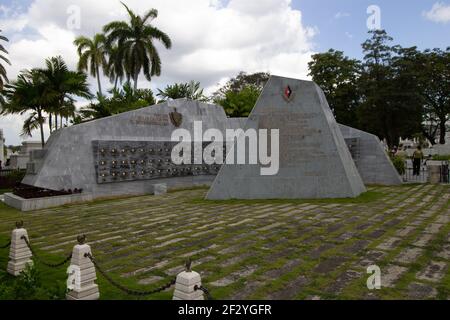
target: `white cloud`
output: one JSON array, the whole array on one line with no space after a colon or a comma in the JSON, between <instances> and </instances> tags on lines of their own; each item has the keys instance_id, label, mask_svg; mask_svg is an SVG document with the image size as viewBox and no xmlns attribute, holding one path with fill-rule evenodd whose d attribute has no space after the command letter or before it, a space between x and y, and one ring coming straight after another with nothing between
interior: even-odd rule
<instances>
[{"instance_id":1,"label":"white cloud","mask_svg":"<svg viewBox=\"0 0 450 320\"><path fill-rule=\"evenodd\" d=\"M152 79L151 85L141 76L139 84L143 87L161 88L169 83L192 80L199 80L209 93L220 83L235 75L241 70L249 72L266 71L279 75L300 78L307 78L307 64L314 50L313 37L319 31L315 28L302 25L302 12L292 9L291 0L231 0L227 3L216 0L155 0L151 2L136 0L126 0L127 5L140 15L151 7L159 9L159 17L152 22L171 37L174 46L169 51L159 46L162 62L162 76ZM77 61L76 50L72 43L75 37L81 34L90 36L100 31L103 25L113 20L121 20L126 18L126 13L119 1L103 0L80 0L76 1L81 13L81 24L79 30L67 30L67 8L73 4L73 0L34 0L26 11L12 18L19 26L15 29L23 31L10 36L11 43L9 44L10 58L13 64L8 70L12 79L22 68L29 68L43 65L44 59L54 55L62 55L69 66L75 68ZM17 141L16 137L11 137L5 129L5 135L11 140ZM91 78L92 91L96 90L95 80ZM103 78L103 88L110 84ZM0 119L0 127L4 127L4 120ZM0 18L0 30L3 22Z\"/></svg>"},{"instance_id":2,"label":"white cloud","mask_svg":"<svg viewBox=\"0 0 450 320\"><path fill-rule=\"evenodd\" d=\"M28 22L26 15L20 10L24 10L21 7L0 5L0 29L3 32L17 32L22 31Z\"/></svg>"},{"instance_id":3,"label":"white cloud","mask_svg":"<svg viewBox=\"0 0 450 320\"><path fill-rule=\"evenodd\" d=\"M423 13L424 16L429 20L438 23L445 23L443 24L450 22L450 5L445 5L447 4L440 2L436 2L432 7L430 11L424 12Z\"/></svg>"},{"instance_id":4,"label":"white cloud","mask_svg":"<svg viewBox=\"0 0 450 320\"><path fill-rule=\"evenodd\" d=\"M37 29L38 36L34 39L24 38L11 43L9 46L9 56L12 64L7 68L11 78L16 75L22 70L31 68L44 66L45 59L52 56L61 55L71 68L76 68L77 54L73 46L74 35L71 31L62 29L53 25L47 25Z\"/></svg>"}]
</instances>

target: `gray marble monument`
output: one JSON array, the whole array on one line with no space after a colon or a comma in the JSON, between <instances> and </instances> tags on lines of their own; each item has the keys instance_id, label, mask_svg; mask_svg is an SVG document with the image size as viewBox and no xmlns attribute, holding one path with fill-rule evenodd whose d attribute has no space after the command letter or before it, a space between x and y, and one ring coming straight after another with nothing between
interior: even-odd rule
<instances>
[{"instance_id":1,"label":"gray marble monument","mask_svg":"<svg viewBox=\"0 0 450 320\"><path fill-rule=\"evenodd\" d=\"M244 129L279 129L279 170L277 174L272 176L261 176L261 164L250 165L246 164L224 164L205 198L214 200L229 199L287 199L337 198L356 197L366 190L337 123L332 114L322 90L314 82L271 76L246 123ZM226 157L234 157L234 150L231 150Z\"/></svg>"},{"instance_id":2,"label":"gray marble monument","mask_svg":"<svg viewBox=\"0 0 450 320\"><path fill-rule=\"evenodd\" d=\"M55 190L83 189L82 195L91 199L108 196L159 193L158 186L164 185L169 189L176 187L190 187L200 185L213 185L207 196L208 199L252 198L326 198L355 197L365 190L363 183L393 185L402 183L393 166L380 146L378 138L365 132L337 124L319 87L312 82L278 77L271 77L249 118L228 118L221 106L180 99L61 129L53 133L43 149L31 152L31 160L27 165L27 174L22 183ZM170 140L174 129L185 129L193 135L193 125L195 121L202 121L202 131L213 128L225 133L227 129L280 129L280 164L278 173L274 176L260 176L260 165L183 164L175 165L171 160L171 150L178 143ZM203 148L210 142L203 141Z\"/></svg>"},{"instance_id":3,"label":"gray marble monument","mask_svg":"<svg viewBox=\"0 0 450 320\"><path fill-rule=\"evenodd\" d=\"M210 185L218 172L220 166L202 164L176 166L171 161L171 151L176 142L171 141L172 132L179 127L193 132L193 121L202 121L203 129L214 128L224 132L227 128L240 127L243 123L239 119L231 121L226 116L223 107L184 99L179 99L88 122L61 129L51 135L43 150L32 153L30 162L27 167L27 174L22 182L29 185L55 190L82 189L84 194L92 194L93 198L108 196L149 194L154 192L154 186L163 183L169 188L202 185Z\"/></svg>"},{"instance_id":4,"label":"gray marble monument","mask_svg":"<svg viewBox=\"0 0 450 320\"><path fill-rule=\"evenodd\" d=\"M353 159L365 185L398 185L402 184L402 180L382 146L381 142L378 137L372 134L353 128L343 125L339 125L342 134L350 150Z\"/></svg>"}]
</instances>

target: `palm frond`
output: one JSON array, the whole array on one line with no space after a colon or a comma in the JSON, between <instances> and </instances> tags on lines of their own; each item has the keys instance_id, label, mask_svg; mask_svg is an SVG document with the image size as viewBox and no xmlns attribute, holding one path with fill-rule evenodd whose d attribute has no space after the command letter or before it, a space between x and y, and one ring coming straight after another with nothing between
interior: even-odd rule
<instances>
[{"instance_id":1,"label":"palm frond","mask_svg":"<svg viewBox=\"0 0 450 320\"><path fill-rule=\"evenodd\" d=\"M33 131L40 128L40 122L38 116L39 115L35 112L33 112L24 122L21 133L20 134L22 137L27 136L31 137Z\"/></svg>"},{"instance_id":2,"label":"palm frond","mask_svg":"<svg viewBox=\"0 0 450 320\"><path fill-rule=\"evenodd\" d=\"M172 43L170 38L167 34L155 27L151 26L146 26L144 30L144 35L145 35L147 39L156 39L162 42L166 49L170 49L172 47Z\"/></svg>"},{"instance_id":3,"label":"palm frond","mask_svg":"<svg viewBox=\"0 0 450 320\"><path fill-rule=\"evenodd\" d=\"M144 25L146 23L148 19L153 19L157 18L158 14L158 10L156 9L151 9L142 17L142 21Z\"/></svg>"}]
</instances>

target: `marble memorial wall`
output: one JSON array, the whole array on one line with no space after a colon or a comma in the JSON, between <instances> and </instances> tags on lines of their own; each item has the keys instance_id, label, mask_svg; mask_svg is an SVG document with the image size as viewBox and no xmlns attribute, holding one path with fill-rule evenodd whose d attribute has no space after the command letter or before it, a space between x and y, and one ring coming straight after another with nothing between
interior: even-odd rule
<instances>
[{"instance_id":1,"label":"marble memorial wall","mask_svg":"<svg viewBox=\"0 0 450 320\"><path fill-rule=\"evenodd\" d=\"M214 176L219 172L220 164L206 164L203 159L202 164L195 164L193 155L192 153L190 164L185 164L177 165L172 162L171 156L173 147L179 142L165 141L92 141L97 184L143 180L147 180L178 177L189 176L210 175ZM202 151L203 149L212 142L203 142ZM195 150L192 144L191 150Z\"/></svg>"}]
</instances>

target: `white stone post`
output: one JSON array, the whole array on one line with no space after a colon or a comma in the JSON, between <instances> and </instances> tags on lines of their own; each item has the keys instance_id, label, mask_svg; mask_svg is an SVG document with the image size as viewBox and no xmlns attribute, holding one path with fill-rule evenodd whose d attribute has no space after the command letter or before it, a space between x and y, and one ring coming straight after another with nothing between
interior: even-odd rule
<instances>
[{"instance_id":1,"label":"white stone post","mask_svg":"<svg viewBox=\"0 0 450 320\"><path fill-rule=\"evenodd\" d=\"M84 238L79 238L79 244L75 245L72 253L71 264L68 268L67 272L68 274L68 278L67 282L68 292L66 295L66 300L96 300L100 297L98 286L94 281L97 279L95 267L91 260L86 255L91 253L90 245L84 244Z\"/></svg>"},{"instance_id":2,"label":"white stone post","mask_svg":"<svg viewBox=\"0 0 450 320\"><path fill-rule=\"evenodd\" d=\"M204 300L203 290L195 290L195 287L201 287L201 279L200 274L194 271L187 270L178 274L176 281L174 293L173 300Z\"/></svg>"},{"instance_id":3,"label":"white stone post","mask_svg":"<svg viewBox=\"0 0 450 320\"><path fill-rule=\"evenodd\" d=\"M167 184L163 183L159 184L155 184L153 185L154 189L154 195L163 195L167 193Z\"/></svg>"},{"instance_id":4,"label":"white stone post","mask_svg":"<svg viewBox=\"0 0 450 320\"><path fill-rule=\"evenodd\" d=\"M31 260L32 254L25 241L22 237L28 238L27 230L22 227L23 223L16 223L17 228L12 231L9 257L10 259L7 268L7 272L14 276L18 276L26 267L28 265L33 266L33 261Z\"/></svg>"}]
</instances>

